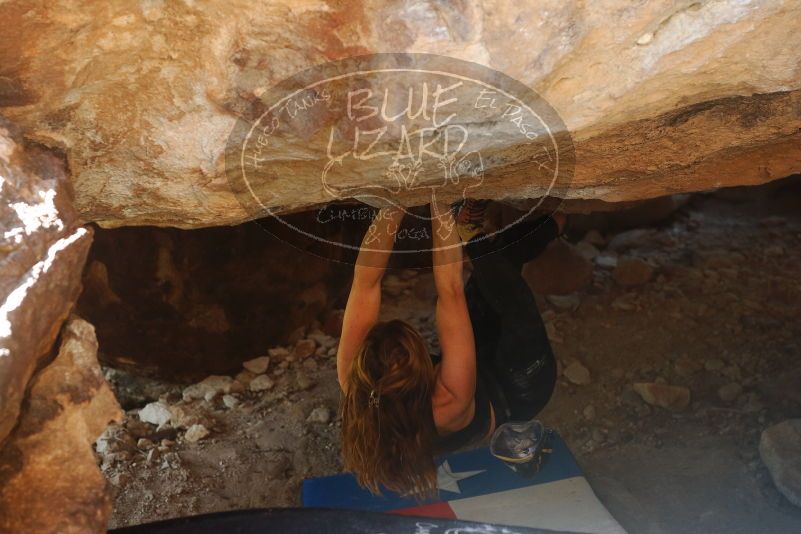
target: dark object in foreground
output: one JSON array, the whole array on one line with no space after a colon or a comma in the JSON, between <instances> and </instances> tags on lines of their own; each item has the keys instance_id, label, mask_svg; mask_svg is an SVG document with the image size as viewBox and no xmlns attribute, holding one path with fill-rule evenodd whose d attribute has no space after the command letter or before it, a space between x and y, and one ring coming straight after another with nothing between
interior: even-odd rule
<instances>
[{"instance_id":1,"label":"dark object in foreground","mask_svg":"<svg viewBox=\"0 0 801 534\"><path fill-rule=\"evenodd\" d=\"M406 516L369 512L312 508L276 508L226 512L175 519L112 530L113 534L177 534L189 533L196 534L228 532L240 534L258 533L313 532L340 534L362 533L409 534L416 532L427 532L431 534L444 534L449 531L458 532L461 528L463 532L484 533L501 532L509 534L553 534L557 531L537 529L526 527L509 527L464 521Z\"/></svg>"}]
</instances>

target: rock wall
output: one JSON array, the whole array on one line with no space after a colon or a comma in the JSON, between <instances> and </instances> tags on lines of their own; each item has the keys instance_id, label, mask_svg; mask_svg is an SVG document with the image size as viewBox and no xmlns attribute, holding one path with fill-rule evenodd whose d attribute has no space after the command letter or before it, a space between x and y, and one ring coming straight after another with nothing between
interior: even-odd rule
<instances>
[{"instance_id":1,"label":"rock wall","mask_svg":"<svg viewBox=\"0 0 801 534\"><path fill-rule=\"evenodd\" d=\"M81 226L71 205L62 162L48 151L32 146L24 147L10 124L0 118L0 255L0 444L15 424L28 382L33 373L49 357L60 328L78 297L81 273L91 241L91 230Z\"/></svg>"},{"instance_id":2,"label":"rock wall","mask_svg":"<svg viewBox=\"0 0 801 534\"><path fill-rule=\"evenodd\" d=\"M572 188L558 193L564 198L627 201L725 186L763 183L801 170L801 74L797 52L801 44L801 4L794 0L625 1L609 0L590 2L547 0L457 2L365 0L340 3L283 1L256 4L248 1L175 2L145 1L95 2L10 0L0 5L5 30L0 38L0 109L24 126L29 137L67 153L81 216L107 227L148 224L186 228L239 223L249 217L231 193L222 169L226 139L242 107L275 83L307 67L350 56L379 52L424 52L456 57L494 68L537 90L558 112L575 139L576 165ZM328 201L323 190L293 187L304 176L288 175L271 184L285 194L294 210ZM499 199L531 197L520 170L510 168L487 194ZM414 204L422 200L410 192L401 200Z\"/></svg>"},{"instance_id":3,"label":"rock wall","mask_svg":"<svg viewBox=\"0 0 801 534\"><path fill-rule=\"evenodd\" d=\"M85 321L73 317L63 329L61 347L56 359L33 378L29 395L20 421L4 448L0 449L0 531L10 533L51 533L55 534L105 532L111 507L106 481L97 465L91 445L111 421L121 421L123 414L97 363L97 343L93 327Z\"/></svg>"}]
</instances>

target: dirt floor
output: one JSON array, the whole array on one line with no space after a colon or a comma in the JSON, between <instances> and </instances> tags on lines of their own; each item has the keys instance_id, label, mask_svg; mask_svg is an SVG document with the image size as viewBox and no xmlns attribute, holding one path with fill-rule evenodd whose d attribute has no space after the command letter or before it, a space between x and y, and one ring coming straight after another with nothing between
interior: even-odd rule
<instances>
[{"instance_id":1,"label":"dirt floor","mask_svg":"<svg viewBox=\"0 0 801 534\"><path fill-rule=\"evenodd\" d=\"M774 188L755 195L746 190L698 196L661 225L608 238L595 264L590 288L562 298L540 298L541 307L562 371L554 397L540 418L565 436L601 500L630 533L725 533L801 532L801 508L794 507L775 488L757 450L761 431L775 422L801 416L801 198ZM300 482L306 477L338 473L341 469L333 338L316 331L296 346L273 350L265 377L247 371L234 380L218 379L192 391L111 370L107 373L129 414L122 428L110 428L98 446L98 458L116 494L111 528L184 515L243 508L298 505ZM384 314L413 320L426 336L433 337L433 284L430 274L402 271L387 279ZM632 385L642 382L688 387L692 402L677 412L645 403ZM648 281L624 288L608 267L616 258L640 258L655 268ZM160 399L147 415L161 426L140 422L137 409Z\"/></svg>"}]
</instances>

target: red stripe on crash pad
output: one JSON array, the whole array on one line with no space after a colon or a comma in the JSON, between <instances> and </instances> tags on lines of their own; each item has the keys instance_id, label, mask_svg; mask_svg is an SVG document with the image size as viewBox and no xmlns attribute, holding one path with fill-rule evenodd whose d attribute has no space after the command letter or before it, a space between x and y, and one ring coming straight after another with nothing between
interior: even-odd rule
<instances>
[{"instance_id":1,"label":"red stripe on crash pad","mask_svg":"<svg viewBox=\"0 0 801 534\"><path fill-rule=\"evenodd\" d=\"M419 516L446 519L457 519L457 518L454 512L447 502L438 502L432 504L416 507L393 510L388 513L403 515Z\"/></svg>"}]
</instances>

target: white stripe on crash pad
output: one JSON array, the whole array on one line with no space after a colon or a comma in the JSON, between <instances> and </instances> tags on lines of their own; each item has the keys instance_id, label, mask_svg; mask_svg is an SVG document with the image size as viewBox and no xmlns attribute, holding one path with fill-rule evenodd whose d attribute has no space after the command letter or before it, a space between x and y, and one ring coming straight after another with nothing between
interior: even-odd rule
<instances>
[{"instance_id":1,"label":"white stripe on crash pad","mask_svg":"<svg viewBox=\"0 0 801 534\"><path fill-rule=\"evenodd\" d=\"M458 519L517 526L524 526L545 529L597 534L626 534L626 532L597 498L592 489L584 477L579 476L552 482L479 496L452 500L448 502Z\"/></svg>"}]
</instances>

